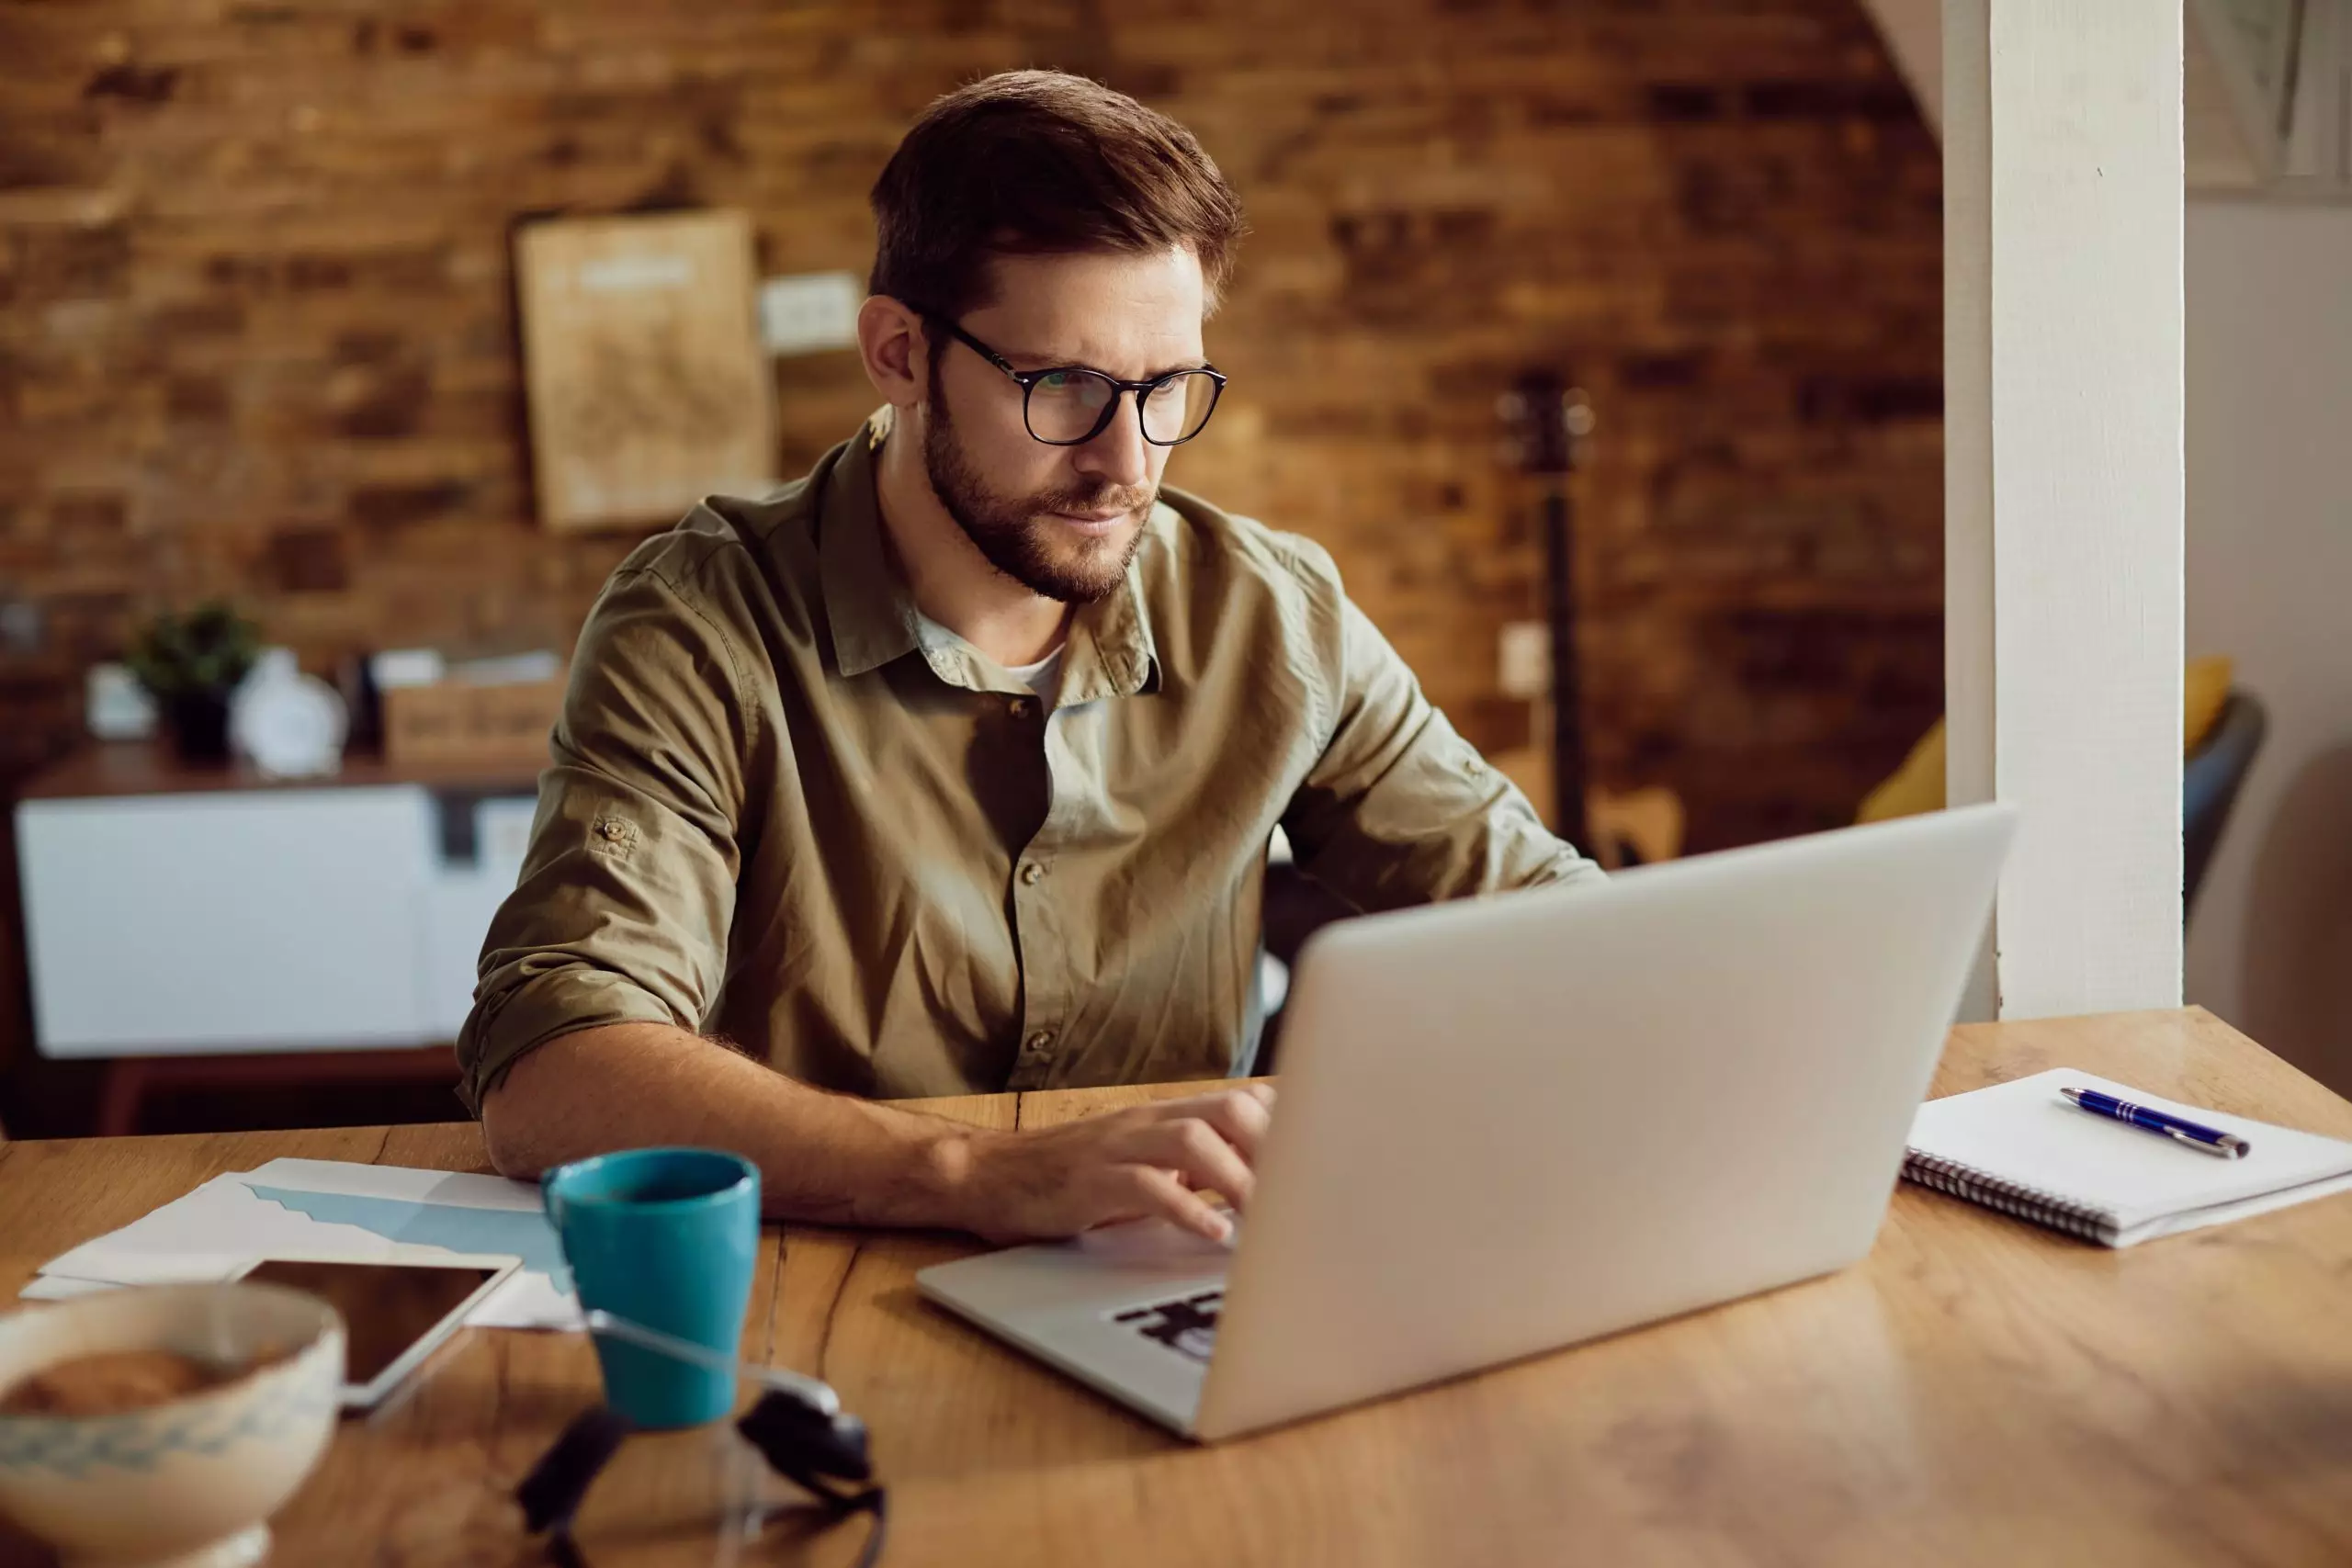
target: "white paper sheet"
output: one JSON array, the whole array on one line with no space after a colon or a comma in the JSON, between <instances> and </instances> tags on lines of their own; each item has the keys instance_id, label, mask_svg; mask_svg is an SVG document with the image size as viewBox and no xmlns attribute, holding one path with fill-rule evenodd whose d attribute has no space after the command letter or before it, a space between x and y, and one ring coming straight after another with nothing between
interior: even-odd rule
<instances>
[{"instance_id":1,"label":"white paper sheet","mask_svg":"<svg viewBox=\"0 0 2352 1568\"><path fill-rule=\"evenodd\" d=\"M492 1177L326 1161L277 1159L249 1172L224 1174L131 1224L52 1258L23 1294L29 1299L58 1299L110 1285L224 1279L244 1261L266 1256L334 1256L393 1261L462 1253L519 1255L525 1268L468 1315L473 1326L578 1328L581 1321L553 1229L544 1218L537 1187Z\"/></svg>"}]
</instances>

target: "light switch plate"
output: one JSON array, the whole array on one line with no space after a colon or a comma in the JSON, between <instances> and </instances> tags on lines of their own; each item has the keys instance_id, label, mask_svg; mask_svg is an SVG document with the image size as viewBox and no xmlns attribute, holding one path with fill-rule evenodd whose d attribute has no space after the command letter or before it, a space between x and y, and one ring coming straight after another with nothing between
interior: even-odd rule
<instances>
[{"instance_id":1,"label":"light switch plate","mask_svg":"<svg viewBox=\"0 0 2352 1568\"><path fill-rule=\"evenodd\" d=\"M1499 637L1498 683L1506 695L1521 698L1537 698L1548 692L1551 682L1551 649L1549 627L1544 621L1530 620L1509 623L1501 627Z\"/></svg>"},{"instance_id":2,"label":"light switch plate","mask_svg":"<svg viewBox=\"0 0 2352 1568\"><path fill-rule=\"evenodd\" d=\"M769 278L762 286L759 297L759 313L763 347L772 355L805 354L854 346L856 341L856 315L864 298L864 288L855 275L845 272L827 272Z\"/></svg>"}]
</instances>

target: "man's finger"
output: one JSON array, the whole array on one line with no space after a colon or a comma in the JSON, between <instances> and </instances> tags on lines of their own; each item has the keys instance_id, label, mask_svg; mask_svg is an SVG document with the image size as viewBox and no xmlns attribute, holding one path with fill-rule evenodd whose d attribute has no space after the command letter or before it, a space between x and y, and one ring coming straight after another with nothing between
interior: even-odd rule
<instances>
[{"instance_id":1,"label":"man's finger","mask_svg":"<svg viewBox=\"0 0 2352 1568\"><path fill-rule=\"evenodd\" d=\"M1193 1114L1211 1124L1248 1161L1254 1164L1258 1149L1270 1121L1269 1102L1245 1089L1238 1089L1204 1096L1194 1101Z\"/></svg>"},{"instance_id":2,"label":"man's finger","mask_svg":"<svg viewBox=\"0 0 2352 1568\"><path fill-rule=\"evenodd\" d=\"M1165 1168L1192 1187L1214 1190L1223 1195L1236 1209L1245 1208L1254 1189L1254 1178L1245 1158L1213 1125L1196 1116L1159 1122L1146 1126L1123 1142L1118 1153L1123 1159Z\"/></svg>"},{"instance_id":3,"label":"man's finger","mask_svg":"<svg viewBox=\"0 0 2352 1568\"><path fill-rule=\"evenodd\" d=\"M1221 1244L1231 1235L1231 1222L1228 1217L1188 1190L1171 1170L1147 1165L1136 1165L1125 1168L1135 1201L1149 1212L1210 1241Z\"/></svg>"}]
</instances>

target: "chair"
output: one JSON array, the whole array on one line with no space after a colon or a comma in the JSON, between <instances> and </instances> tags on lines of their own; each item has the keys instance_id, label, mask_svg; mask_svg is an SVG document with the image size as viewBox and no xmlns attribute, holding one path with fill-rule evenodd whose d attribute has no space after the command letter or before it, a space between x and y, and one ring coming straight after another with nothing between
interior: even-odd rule
<instances>
[{"instance_id":1,"label":"chair","mask_svg":"<svg viewBox=\"0 0 2352 1568\"><path fill-rule=\"evenodd\" d=\"M2267 730L2267 713L2260 701L2245 690L2233 687L2210 734L2185 762L2183 782L2184 923L2194 903L2211 857Z\"/></svg>"}]
</instances>

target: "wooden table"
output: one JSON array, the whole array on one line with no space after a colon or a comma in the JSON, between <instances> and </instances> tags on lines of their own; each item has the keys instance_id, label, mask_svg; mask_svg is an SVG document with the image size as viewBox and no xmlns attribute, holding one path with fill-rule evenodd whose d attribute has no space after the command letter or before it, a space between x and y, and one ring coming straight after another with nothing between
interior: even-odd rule
<instances>
[{"instance_id":1,"label":"wooden table","mask_svg":"<svg viewBox=\"0 0 2352 1568\"><path fill-rule=\"evenodd\" d=\"M769 1234L745 1343L758 1355L826 1377L871 1425L894 1505L888 1563L1290 1564L2352 1562L2352 1195L2118 1253L2086 1246L1906 1185L1871 1257L1845 1273L1213 1450L1184 1444L917 1300L913 1270L974 1249L956 1237L798 1230ZM597 1386L591 1351L576 1337L475 1332L450 1347L395 1405L346 1427L322 1469L279 1518L279 1562L521 1563L539 1561L507 1499L512 1483ZM483 1165L472 1128L426 1127L17 1145L0 1152L0 1292L17 1289L41 1261L215 1175L285 1155L467 1169ZM2352 1107L2199 1010L1959 1029L1938 1075L1942 1094L2066 1064L2216 1108L2352 1138ZM746 1545L728 1531L745 1498L786 1495L725 1427L634 1441L592 1495L581 1538L593 1564L848 1561L865 1525ZM1172 1089L1045 1093L935 1102L938 1113L995 1127L1038 1126Z\"/></svg>"}]
</instances>

